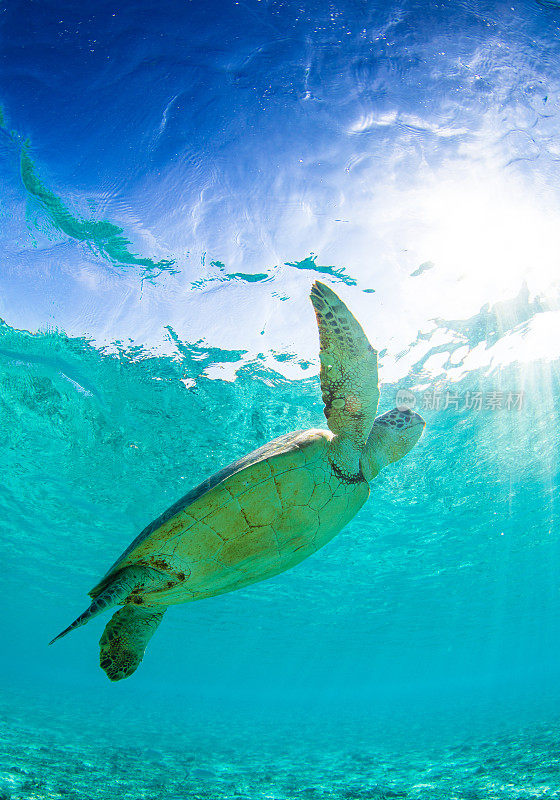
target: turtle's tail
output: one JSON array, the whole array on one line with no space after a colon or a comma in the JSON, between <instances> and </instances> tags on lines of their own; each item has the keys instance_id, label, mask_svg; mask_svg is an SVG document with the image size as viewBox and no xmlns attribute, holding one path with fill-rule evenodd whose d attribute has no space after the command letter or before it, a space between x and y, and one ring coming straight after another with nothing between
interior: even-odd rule
<instances>
[{"instance_id":1,"label":"turtle's tail","mask_svg":"<svg viewBox=\"0 0 560 800\"><path fill-rule=\"evenodd\" d=\"M73 630L86 624L89 620L115 605L124 603L132 591L142 583L142 578L148 570L129 568L117 574L112 582L94 598L91 604L72 624L51 640L50 644L65 636Z\"/></svg>"}]
</instances>

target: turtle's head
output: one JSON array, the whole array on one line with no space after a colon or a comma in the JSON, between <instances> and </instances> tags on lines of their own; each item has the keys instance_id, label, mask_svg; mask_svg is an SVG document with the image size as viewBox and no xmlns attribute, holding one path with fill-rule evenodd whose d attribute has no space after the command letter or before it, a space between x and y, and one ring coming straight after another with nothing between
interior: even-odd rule
<instances>
[{"instance_id":1,"label":"turtle's head","mask_svg":"<svg viewBox=\"0 0 560 800\"><path fill-rule=\"evenodd\" d=\"M387 465L400 459L408 453L418 441L425 427L425 422L419 414L407 409L400 410L395 408L376 418L363 452L360 463L365 479L371 481Z\"/></svg>"}]
</instances>

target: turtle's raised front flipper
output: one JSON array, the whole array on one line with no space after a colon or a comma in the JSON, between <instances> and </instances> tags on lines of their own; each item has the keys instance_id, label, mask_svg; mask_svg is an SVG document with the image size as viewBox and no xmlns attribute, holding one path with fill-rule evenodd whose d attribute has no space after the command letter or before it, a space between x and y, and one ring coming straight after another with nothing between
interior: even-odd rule
<instances>
[{"instance_id":1,"label":"turtle's raised front flipper","mask_svg":"<svg viewBox=\"0 0 560 800\"><path fill-rule=\"evenodd\" d=\"M377 352L371 345L360 325L345 305L331 289L319 282L315 282L311 292L311 299L316 313L320 337L321 383L322 393L328 425L333 433L341 435L333 450L333 462L348 478L359 472L359 457L373 425L379 400Z\"/></svg>"},{"instance_id":2,"label":"turtle's raised front flipper","mask_svg":"<svg viewBox=\"0 0 560 800\"><path fill-rule=\"evenodd\" d=\"M142 661L146 646L162 619L167 608L153 608L147 607L141 608L132 604L127 604L113 615L106 627L100 640L100 665L111 681L119 681L132 675Z\"/></svg>"}]
</instances>

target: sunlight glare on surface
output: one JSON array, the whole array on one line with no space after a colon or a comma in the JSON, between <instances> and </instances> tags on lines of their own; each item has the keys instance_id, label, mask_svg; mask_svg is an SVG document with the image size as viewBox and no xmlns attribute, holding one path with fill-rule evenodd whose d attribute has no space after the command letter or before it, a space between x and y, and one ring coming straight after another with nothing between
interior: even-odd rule
<instances>
[{"instance_id":1,"label":"sunlight glare on surface","mask_svg":"<svg viewBox=\"0 0 560 800\"><path fill-rule=\"evenodd\" d=\"M425 199L425 211L428 227L423 245L435 265L434 272L446 274L448 278L461 284L460 293L464 301L483 295L491 303L514 297L525 281L531 294L551 294L558 285L560 213L557 203L546 203L543 196L537 198L534 192L524 191L519 183L497 176L473 176L464 180L449 179L432 188Z\"/></svg>"}]
</instances>

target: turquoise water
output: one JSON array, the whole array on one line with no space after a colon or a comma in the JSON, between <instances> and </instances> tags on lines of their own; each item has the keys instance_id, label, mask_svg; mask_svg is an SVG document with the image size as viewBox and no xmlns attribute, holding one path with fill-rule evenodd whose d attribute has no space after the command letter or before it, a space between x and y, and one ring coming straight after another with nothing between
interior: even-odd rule
<instances>
[{"instance_id":1,"label":"turquoise water","mask_svg":"<svg viewBox=\"0 0 560 800\"><path fill-rule=\"evenodd\" d=\"M128 710L109 705L86 711L81 703L61 704L54 720L51 706L36 699L32 713L25 707L17 713L2 707L2 718L8 725L5 762L14 794L5 788L5 796L42 797L211 798L371 798L378 800L393 798L523 798L558 797L559 746L557 725L540 710L541 721L478 725L466 709L434 731L432 719L427 737L424 715L394 717L365 721L363 717L306 716L276 713L274 727L263 719L210 706L199 712L178 713L167 705L143 708L141 728Z\"/></svg>"},{"instance_id":2,"label":"turquoise water","mask_svg":"<svg viewBox=\"0 0 560 800\"><path fill-rule=\"evenodd\" d=\"M3 656L0 666L0 798L256 798L412 798L452 800L560 797L559 365L560 97L560 9L556 3L307 3L277 2L96 4L94 11L54 0L40 5L24 1L0 6L0 192L0 490ZM334 541L291 571L233 593L170 609L133 677L112 685L98 666L98 642L108 614L49 647L47 643L86 607L88 591L144 526L195 485L231 462L287 431L325 426L319 381L318 336L308 291L316 278L329 284L351 308L380 354L381 414L395 406L405 389L428 424L418 446L374 480L369 501Z\"/></svg>"}]
</instances>

